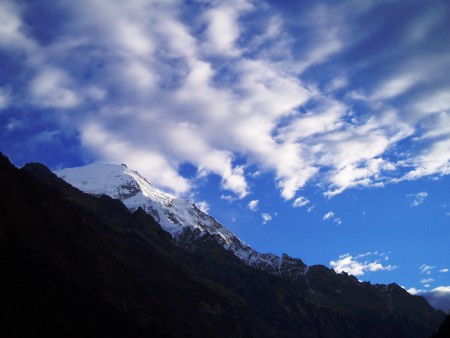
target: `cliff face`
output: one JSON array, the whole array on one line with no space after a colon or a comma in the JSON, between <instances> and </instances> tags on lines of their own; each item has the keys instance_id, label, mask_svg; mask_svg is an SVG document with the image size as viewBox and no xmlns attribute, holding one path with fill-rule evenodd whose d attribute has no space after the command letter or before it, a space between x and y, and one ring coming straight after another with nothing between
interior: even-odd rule
<instances>
[{"instance_id":1,"label":"cliff face","mask_svg":"<svg viewBox=\"0 0 450 338\"><path fill-rule=\"evenodd\" d=\"M318 266L309 268L302 278L281 277L248 265L210 236L197 236L190 246L175 245L173 238L159 226L153 217L138 207L133 213L119 201L106 196L97 197L86 194L60 180L42 165L32 164L18 171L3 155L0 159L0 245L3 273L0 283L2 326L7 336L67 336L156 337L363 337L425 337L436 331L445 315L433 309L420 297L412 297L396 285L374 286L360 283L352 277Z\"/></svg>"}]
</instances>

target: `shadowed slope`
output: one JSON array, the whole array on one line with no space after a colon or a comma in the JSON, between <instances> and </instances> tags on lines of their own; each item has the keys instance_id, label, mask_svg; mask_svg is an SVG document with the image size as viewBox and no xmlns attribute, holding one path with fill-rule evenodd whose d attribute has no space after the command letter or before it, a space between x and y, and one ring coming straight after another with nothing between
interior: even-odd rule
<instances>
[{"instance_id":1,"label":"shadowed slope","mask_svg":"<svg viewBox=\"0 0 450 338\"><path fill-rule=\"evenodd\" d=\"M221 246L210 236L197 237L192 250L175 247L169 234L163 231L153 218L138 208L133 214L119 201L103 196L99 198L85 194L59 179L41 164L29 164L22 171L13 167L5 157L0 156L0 214L2 221L0 227L0 249L2 254L1 305L1 324L8 336L35 336L58 337L62 336L157 337L378 337L423 337L436 330L443 315L418 298L409 297L393 286L389 286L391 298L384 294L385 290L372 286L364 288L352 277L335 273L324 267L312 267L303 279L293 280L281 278L248 266ZM353 298L345 302L336 289Z\"/></svg>"},{"instance_id":2,"label":"shadowed slope","mask_svg":"<svg viewBox=\"0 0 450 338\"><path fill-rule=\"evenodd\" d=\"M171 243L169 237L150 216L139 210L132 215L120 202L105 196L97 198L85 194L69 186L38 165L37 169L41 177L53 186L42 183L27 173L16 169L2 157L0 175L1 198L0 211L2 218L0 237L5 276L10 276L2 280L4 292L9 294L8 302L2 302L1 306L6 315L3 319L15 337L26 326L27 333L34 332L38 335L60 336L61 332L68 335L81 336L83 328L89 332L101 332L101 336L130 336L130 332L136 334L193 337L209 333L214 336L251 335L254 326L261 332L269 329L245 312L245 302L228 290L212 282L197 276L192 270L178 262L178 258L170 252L177 252ZM212 314L208 307L212 308L219 303L222 311Z\"/></svg>"}]
</instances>

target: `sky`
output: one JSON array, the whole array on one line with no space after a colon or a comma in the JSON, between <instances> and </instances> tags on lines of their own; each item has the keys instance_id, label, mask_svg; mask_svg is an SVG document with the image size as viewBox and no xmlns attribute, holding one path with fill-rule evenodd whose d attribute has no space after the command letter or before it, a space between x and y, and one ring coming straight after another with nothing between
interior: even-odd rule
<instances>
[{"instance_id":1,"label":"sky","mask_svg":"<svg viewBox=\"0 0 450 338\"><path fill-rule=\"evenodd\" d=\"M322 264L372 283L396 282L413 293L427 294L437 302L450 295L450 81L450 3L445 0L344 0L340 1L164 0L39 0L0 0L0 149L19 167L30 161L42 162L54 170L102 161L126 164L156 185L180 197L191 199L253 247L261 252L285 253L302 259L307 264Z\"/></svg>"}]
</instances>

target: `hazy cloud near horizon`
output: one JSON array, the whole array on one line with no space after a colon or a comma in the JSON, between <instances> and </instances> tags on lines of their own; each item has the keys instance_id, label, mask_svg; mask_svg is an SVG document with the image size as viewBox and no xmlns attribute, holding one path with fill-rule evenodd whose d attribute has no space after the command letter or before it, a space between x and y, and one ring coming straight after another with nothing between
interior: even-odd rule
<instances>
[{"instance_id":1,"label":"hazy cloud near horizon","mask_svg":"<svg viewBox=\"0 0 450 338\"><path fill-rule=\"evenodd\" d=\"M380 186L394 181L450 174L450 80L447 75L450 64L449 4L442 0L431 4L420 1L383 1L299 2L288 4L244 0L222 1L133 1L82 0L77 2L32 2L2 0L0 4L0 52L5 60L0 87L0 109L6 133L28 133L41 142L58 140L63 144L77 141L96 159L128 164L152 181L179 194L187 194L194 184L180 173L180 167L187 162L196 168L198 177L216 173L221 179L221 187L242 198L250 193L251 167L271 173L283 199L294 199L302 186L319 183L324 195L333 196L349 188ZM49 122L63 127L66 138L43 127ZM307 200L295 199L297 206L303 206Z\"/></svg>"}]
</instances>

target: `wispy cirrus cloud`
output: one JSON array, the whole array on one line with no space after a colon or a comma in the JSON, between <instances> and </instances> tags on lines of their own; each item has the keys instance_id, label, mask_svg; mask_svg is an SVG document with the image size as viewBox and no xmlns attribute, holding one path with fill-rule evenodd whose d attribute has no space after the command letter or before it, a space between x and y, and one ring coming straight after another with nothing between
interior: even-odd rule
<instances>
[{"instance_id":1,"label":"wispy cirrus cloud","mask_svg":"<svg viewBox=\"0 0 450 338\"><path fill-rule=\"evenodd\" d=\"M426 192L419 192L421 193L413 194L408 194L407 197L411 200L412 200L410 204L412 207L416 207L424 203L425 199L428 197L428 193Z\"/></svg>"},{"instance_id":2,"label":"wispy cirrus cloud","mask_svg":"<svg viewBox=\"0 0 450 338\"><path fill-rule=\"evenodd\" d=\"M197 177L219 175L221 188L242 199L249 194L252 165L271 173L282 197L297 207L306 202L297 194L305 185L319 182L324 195L332 197L350 188L381 186L392 181L450 174L449 79L445 75L450 63L450 46L439 41L448 41L448 3L438 0L432 16L423 2L411 1L400 17L398 7L374 1L357 2L353 1L280 4L247 0L186 2L181 0L124 2L100 0L62 3L41 10L54 11L51 26L34 13L38 6L31 2L16 2L5 0L0 5L0 47L10 65L1 70L3 78L8 79L8 91L0 91L0 107L12 106L23 113L8 113L10 121L29 118L24 112L34 111L36 116L44 115L75 136L95 159L128 164L156 183L170 189L177 194L187 194L193 187L192 182L180 174L180 167L187 162L197 168ZM367 16L381 19L367 23ZM32 124L22 121L32 133ZM383 6L383 16L377 15Z\"/></svg>"},{"instance_id":3,"label":"wispy cirrus cloud","mask_svg":"<svg viewBox=\"0 0 450 338\"><path fill-rule=\"evenodd\" d=\"M427 284L435 281L435 279L431 278L425 278L427 279L422 279L420 282L423 284Z\"/></svg>"},{"instance_id":4,"label":"wispy cirrus cloud","mask_svg":"<svg viewBox=\"0 0 450 338\"><path fill-rule=\"evenodd\" d=\"M422 264L419 268L421 274L427 275L431 275L431 274L433 270L436 266L426 265L428 264Z\"/></svg>"},{"instance_id":5,"label":"wispy cirrus cloud","mask_svg":"<svg viewBox=\"0 0 450 338\"><path fill-rule=\"evenodd\" d=\"M323 219L324 221L331 220L338 225L342 224L342 222L341 218L335 216L334 212L332 211L328 211L323 217Z\"/></svg>"},{"instance_id":6,"label":"wispy cirrus cloud","mask_svg":"<svg viewBox=\"0 0 450 338\"><path fill-rule=\"evenodd\" d=\"M295 199L293 203L293 207L302 207L307 205L311 202L308 199L302 196L300 196Z\"/></svg>"}]
</instances>

